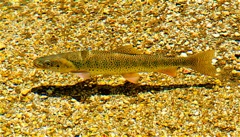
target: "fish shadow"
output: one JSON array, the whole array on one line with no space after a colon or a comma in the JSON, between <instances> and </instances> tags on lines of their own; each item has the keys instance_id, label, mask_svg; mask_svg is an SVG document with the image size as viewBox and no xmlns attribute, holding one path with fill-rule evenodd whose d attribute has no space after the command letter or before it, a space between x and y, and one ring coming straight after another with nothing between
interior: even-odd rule
<instances>
[{"instance_id":1,"label":"fish shadow","mask_svg":"<svg viewBox=\"0 0 240 137\"><path fill-rule=\"evenodd\" d=\"M118 85L116 86L106 85L90 84L90 80L89 80L74 84L76 85L59 86L55 86L49 85L51 86L41 86L33 88L32 91L33 93L41 95L44 95L48 97L70 97L76 99L77 101L84 102L94 95L118 95L133 96L137 96L138 93L143 93L155 91L152 93L162 92L166 90L170 90L180 88L201 87L203 87L209 89L213 88L216 84L209 84L211 83L203 84L199 84L189 85L185 84L179 85L156 86L148 85L143 85L133 84L129 82L126 82L122 85Z\"/></svg>"}]
</instances>

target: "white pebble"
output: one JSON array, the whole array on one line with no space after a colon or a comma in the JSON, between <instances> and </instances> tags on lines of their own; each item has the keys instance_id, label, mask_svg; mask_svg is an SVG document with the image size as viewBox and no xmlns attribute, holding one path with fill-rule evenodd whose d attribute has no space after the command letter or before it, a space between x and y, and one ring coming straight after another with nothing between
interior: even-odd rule
<instances>
[{"instance_id":1,"label":"white pebble","mask_svg":"<svg viewBox=\"0 0 240 137\"><path fill-rule=\"evenodd\" d=\"M222 71L220 70L222 69L218 68L216 69L217 73L220 73Z\"/></svg>"},{"instance_id":2,"label":"white pebble","mask_svg":"<svg viewBox=\"0 0 240 137\"><path fill-rule=\"evenodd\" d=\"M217 60L218 59L212 59L212 64L216 64Z\"/></svg>"},{"instance_id":3,"label":"white pebble","mask_svg":"<svg viewBox=\"0 0 240 137\"><path fill-rule=\"evenodd\" d=\"M211 28L212 26L211 22L210 24L209 22L206 26L207 28Z\"/></svg>"},{"instance_id":4,"label":"white pebble","mask_svg":"<svg viewBox=\"0 0 240 137\"><path fill-rule=\"evenodd\" d=\"M188 52L187 50L187 54L193 54L193 51L189 50Z\"/></svg>"},{"instance_id":5,"label":"white pebble","mask_svg":"<svg viewBox=\"0 0 240 137\"><path fill-rule=\"evenodd\" d=\"M183 57L187 57L187 53L181 53L180 56Z\"/></svg>"},{"instance_id":6,"label":"white pebble","mask_svg":"<svg viewBox=\"0 0 240 137\"><path fill-rule=\"evenodd\" d=\"M234 35L238 37L239 35L240 37L240 33L239 32L235 32Z\"/></svg>"},{"instance_id":7,"label":"white pebble","mask_svg":"<svg viewBox=\"0 0 240 137\"><path fill-rule=\"evenodd\" d=\"M216 34L211 34L215 37L219 37L221 35L218 33Z\"/></svg>"}]
</instances>

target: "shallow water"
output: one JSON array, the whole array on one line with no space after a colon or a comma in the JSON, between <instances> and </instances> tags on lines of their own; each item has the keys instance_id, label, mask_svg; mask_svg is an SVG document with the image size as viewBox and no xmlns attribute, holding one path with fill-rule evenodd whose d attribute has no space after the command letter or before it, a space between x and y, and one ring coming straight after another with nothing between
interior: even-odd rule
<instances>
[{"instance_id":1,"label":"shallow water","mask_svg":"<svg viewBox=\"0 0 240 137\"><path fill-rule=\"evenodd\" d=\"M153 1L119 2L109 3L105 1L96 2L30 2L0 2L0 66L0 133L4 136L73 136L80 135L119 136L157 136L186 135L239 136L240 73L240 61L239 57L240 49L240 26L240 18L239 2L184 2L173 3L171 2L157 3ZM109 50L126 45L130 45L148 54L160 51L166 56L178 56L182 53L189 55L212 49L216 50L215 65L220 76L216 78L202 75L186 68L179 68L177 77L173 78L162 74L154 73L141 73L141 78L137 85L126 82L121 76L94 76L92 80L84 81L75 75L66 73L62 74L45 70L37 70L32 66L32 61L41 56L65 52L91 49L96 50Z\"/></svg>"}]
</instances>

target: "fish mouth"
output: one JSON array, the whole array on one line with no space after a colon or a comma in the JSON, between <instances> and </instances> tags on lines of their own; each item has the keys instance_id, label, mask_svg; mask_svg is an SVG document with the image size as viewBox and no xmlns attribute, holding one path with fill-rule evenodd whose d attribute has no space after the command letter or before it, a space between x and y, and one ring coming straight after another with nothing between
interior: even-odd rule
<instances>
[{"instance_id":1,"label":"fish mouth","mask_svg":"<svg viewBox=\"0 0 240 137\"><path fill-rule=\"evenodd\" d=\"M34 67L41 68L43 68L41 63L39 61L35 60L33 62Z\"/></svg>"}]
</instances>

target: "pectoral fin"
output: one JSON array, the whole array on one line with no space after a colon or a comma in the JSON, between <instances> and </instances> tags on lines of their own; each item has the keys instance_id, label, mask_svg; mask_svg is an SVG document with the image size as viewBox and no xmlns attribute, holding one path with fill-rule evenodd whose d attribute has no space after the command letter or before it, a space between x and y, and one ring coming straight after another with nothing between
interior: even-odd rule
<instances>
[{"instance_id":1,"label":"pectoral fin","mask_svg":"<svg viewBox=\"0 0 240 137\"><path fill-rule=\"evenodd\" d=\"M77 75L85 80L88 79L90 79L90 73L88 72L83 71L85 72L72 72L76 74L77 74Z\"/></svg>"},{"instance_id":2,"label":"pectoral fin","mask_svg":"<svg viewBox=\"0 0 240 137\"><path fill-rule=\"evenodd\" d=\"M168 75L174 77L177 75L177 67L172 67L168 68L159 70L160 73L163 73Z\"/></svg>"},{"instance_id":3,"label":"pectoral fin","mask_svg":"<svg viewBox=\"0 0 240 137\"><path fill-rule=\"evenodd\" d=\"M125 73L127 74L122 74L123 77L128 81L132 83L136 84L138 80L140 77L138 73Z\"/></svg>"}]
</instances>

